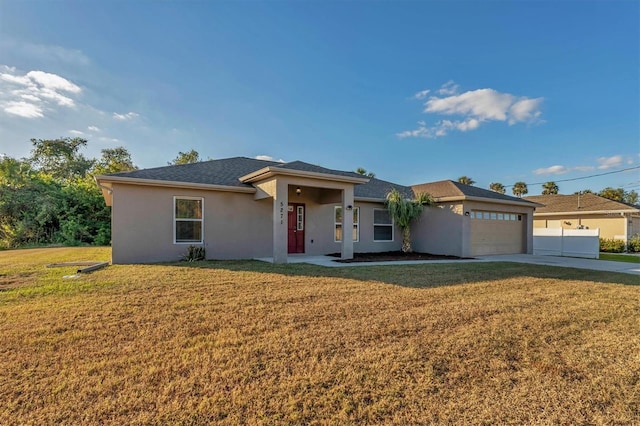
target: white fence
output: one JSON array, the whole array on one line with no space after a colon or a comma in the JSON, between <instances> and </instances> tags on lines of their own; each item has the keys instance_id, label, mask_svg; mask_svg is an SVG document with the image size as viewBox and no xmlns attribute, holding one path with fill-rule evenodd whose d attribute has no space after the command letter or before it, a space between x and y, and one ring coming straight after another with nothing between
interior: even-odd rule
<instances>
[{"instance_id":1,"label":"white fence","mask_svg":"<svg viewBox=\"0 0 640 426\"><path fill-rule=\"evenodd\" d=\"M533 254L538 255L561 256L599 259L599 229L579 229L545 228L533 228Z\"/></svg>"}]
</instances>

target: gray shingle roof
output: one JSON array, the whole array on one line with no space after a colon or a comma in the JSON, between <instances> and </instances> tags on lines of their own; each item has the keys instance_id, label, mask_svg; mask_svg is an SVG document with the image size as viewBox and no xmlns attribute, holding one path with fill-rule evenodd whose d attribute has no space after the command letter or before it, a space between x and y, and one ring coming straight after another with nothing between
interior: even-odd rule
<instances>
[{"instance_id":1,"label":"gray shingle roof","mask_svg":"<svg viewBox=\"0 0 640 426\"><path fill-rule=\"evenodd\" d=\"M283 169L295 170L302 171L334 175L341 176L362 178L365 177L354 172L344 171L329 169L319 166L307 163L300 161L295 161L287 163L279 163L277 167Z\"/></svg>"},{"instance_id":2,"label":"gray shingle roof","mask_svg":"<svg viewBox=\"0 0 640 426\"><path fill-rule=\"evenodd\" d=\"M369 182L361 185L356 185L354 191L354 197L367 198L386 199L387 194L393 189L398 190L401 194L407 198L413 198L414 196L413 190L409 187L378 179L376 178L370 178Z\"/></svg>"},{"instance_id":3,"label":"gray shingle roof","mask_svg":"<svg viewBox=\"0 0 640 426\"><path fill-rule=\"evenodd\" d=\"M251 187L251 185L239 182L240 177L268 166L280 166L284 163L254 159L243 157L235 157L233 158L213 160L183 165L175 165L117 173L109 175L110 176L157 180L207 184L237 187Z\"/></svg>"},{"instance_id":4,"label":"gray shingle roof","mask_svg":"<svg viewBox=\"0 0 640 426\"><path fill-rule=\"evenodd\" d=\"M266 167L272 166L284 169L303 171L349 177L365 177L354 172L329 169L300 161L285 163L253 159L245 157L235 157L224 159L213 160L183 165L173 165L112 174L108 176L155 180L206 184L236 187L252 187L252 185L240 182L239 178ZM412 188L373 178L367 183L355 185L354 197L384 199L393 187L409 198L413 196Z\"/></svg>"},{"instance_id":5,"label":"gray shingle roof","mask_svg":"<svg viewBox=\"0 0 640 426\"><path fill-rule=\"evenodd\" d=\"M411 186L415 192L425 192L431 194L433 198L462 197L472 197L511 202L515 202L535 205L535 203L519 198L503 194L493 191L449 180L440 181L416 185Z\"/></svg>"},{"instance_id":6,"label":"gray shingle roof","mask_svg":"<svg viewBox=\"0 0 640 426\"><path fill-rule=\"evenodd\" d=\"M213 160L183 165L173 165L112 174L108 176L167 181L216 185L245 188L253 186L239 181L240 177L270 166L286 169L350 177L365 177L354 172L329 169L300 161L285 163L261 160L244 157L235 157L224 159ZM503 200L525 202L524 200L475 187L451 181L443 181L418 185L411 187L401 185L371 177L368 183L355 185L354 196L358 198L384 199L391 189L395 189L408 198L414 198L414 192L428 192L435 198L453 196L470 196Z\"/></svg>"}]
</instances>

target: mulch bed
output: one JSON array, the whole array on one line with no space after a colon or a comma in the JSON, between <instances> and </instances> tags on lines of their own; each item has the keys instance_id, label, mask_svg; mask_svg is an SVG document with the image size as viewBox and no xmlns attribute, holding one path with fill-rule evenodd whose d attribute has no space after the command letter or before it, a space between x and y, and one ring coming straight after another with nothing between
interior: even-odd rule
<instances>
[{"instance_id":1,"label":"mulch bed","mask_svg":"<svg viewBox=\"0 0 640 426\"><path fill-rule=\"evenodd\" d=\"M420 260L459 260L464 258L446 255L437 255L426 253L420 253L416 252L408 253L404 253L401 251L391 251L387 252L361 253L354 253L354 258L345 260L339 259L335 260L335 262L345 263L366 262L395 261ZM334 257L341 257L341 253L328 254Z\"/></svg>"}]
</instances>

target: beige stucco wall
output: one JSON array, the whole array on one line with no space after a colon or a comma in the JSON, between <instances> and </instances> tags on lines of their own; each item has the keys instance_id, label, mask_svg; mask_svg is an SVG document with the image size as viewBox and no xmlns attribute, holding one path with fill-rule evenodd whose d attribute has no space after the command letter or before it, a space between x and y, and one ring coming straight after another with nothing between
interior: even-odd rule
<instances>
[{"instance_id":1,"label":"beige stucco wall","mask_svg":"<svg viewBox=\"0 0 640 426\"><path fill-rule=\"evenodd\" d=\"M601 215L589 215L582 216L574 215L570 215L538 217L534 218L534 226L537 228L556 228L560 227L564 229L576 229L581 225L590 229L600 229L600 238L612 239L625 236L625 222L627 222L627 229L629 234L626 238L630 237L635 232L639 231L634 229L634 222L633 218L624 217L618 214L612 215L603 214Z\"/></svg>"},{"instance_id":2,"label":"beige stucco wall","mask_svg":"<svg viewBox=\"0 0 640 426\"><path fill-rule=\"evenodd\" d=\"M311 204L312 208L309 213L311 218L310 228L310 233L306 235L308 254L323 254L336 253L340 252L341 242L334 242L334 232L335 226L334 217L336 204L315 205ZM393 241L387 242L378 242L374 241L374 230L373 225L374 209L385 209L384 205L380 203L363 202L355 201L354 206L359 208L359 240L353 243L355 253L380 252L401 250L401 234L397 225L394 230L394 237ZM344 235L352 235L345 229Z\"/></svg>"},{"instance_id":3,"label":"beige stucco wall","mask_svg":"<svg viewBox=\"0 0 640 426\"><path fill-rule=\"evenodd\" d=\"M426 207L422 215L417 221L412 224L411 233L413 250L419 252L444 255L463 256L463 244L464 234L469 232L465 229L465 223L463 213L463 205L460 203L441 203L437 205Z\"/></svg>"},{"instance_id":4,"label":"beige stucco wall","mask_svg":"<svg viewBox=\"0 0 640 426\"><path fill-rule=\"evenodd\" d=\"M273 257L273 198L269 197L256 200L254 194L190 189L181 189L121 184L115 183L113 187L112 226L112 263L143 263L180 260L190 244L174 244L173 239L173 196L204 197L204 245L208 259L243 259L259 257ZM304 187L301 196L295 195L295 186L289 186L288 202L305 204L305 255L318 255L341 252L341 242L334 242L334 207L340 205L340 190ZM353 205L360 208L359 241L354 243L354 252L367 252L399 250L401 246L401 236L396 228L393 242L373 242L373 208L384 208L383 203L357 202Z\"/></svg>"},{"instance_id":5,"label":"beige stucco wall","mask_svg":"<svg viewBox=\"0 0 640 426\"><path fill-rule=\"evenodd\" d=\"M204 244L208 259L227 259L271 256L272 248L272 199L254 201L252 194L186 189L177 189L131 185L113 184L112 224L112 263L141 263L179 260L190 244L173 244L173 196L204 197Z\"/></svg>"},{"instance_id":6,"label":"beige stucco wall","mask_svg":"<svg viewBox=\"0 0 640 426\"><path fill-rule=\"evenodd\" d=\"M494 224L491 229L497 233L502 232L508 233L513 232L525 233L522 237L522 251L526 253L532 253L533 249L533 208L515 205L466 200L462 202L438 203L437 205L426 208L421 218L412 228L412 244L415 251L465 257L476 255L472 246L473 240L471 218L464 213L476 210L520 214L523 218L523 222L515 222L522 225L501 227ZM500 252L499 247L490 246L492 241L488 241L486 250L482 250L482 254L491 254ZM500 241L500 236L496 235L496 240ZM491 223L485 225L491 227Z\"/></svg>"}]
</instances>

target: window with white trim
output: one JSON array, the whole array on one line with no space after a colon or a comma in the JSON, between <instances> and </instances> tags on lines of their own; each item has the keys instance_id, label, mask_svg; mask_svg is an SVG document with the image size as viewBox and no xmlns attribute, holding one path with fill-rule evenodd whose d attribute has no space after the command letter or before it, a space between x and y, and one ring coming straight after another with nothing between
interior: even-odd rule
<instances>
[{"instance_id":1,"label":"window with white trim","mask_svg":"<svg viewBox=\"0 0 640 426\"><path fill-rule=\"evenodd\" d=\"M204 200L200 197L182 197L174 196L174 243L179 244L199 244L203 243L203 206Z\"/></svg>"},{"instance_id":2,"label":"window with white trim","mask_svg":"<svg viewBox=\"0 0 640 426\"><path fill-rule=\"evenodd\" d=\"M374 227L374 242L393 241L394 237L394 231L393 220L388 210L384 209L374 209L374 219L373 223Z\"/></svg>"},{"instance_id":3,"label":"window with white trim","mask_svg":"<svg viewBox=\"0 0 640 426\"><path fill-rule=\"evenodd\" d=\"M334 223L334 242L342 242L342 206L335 206ZM353 207L353 242L359 242L359 207Z\"/></svg>"}]
</instances>

